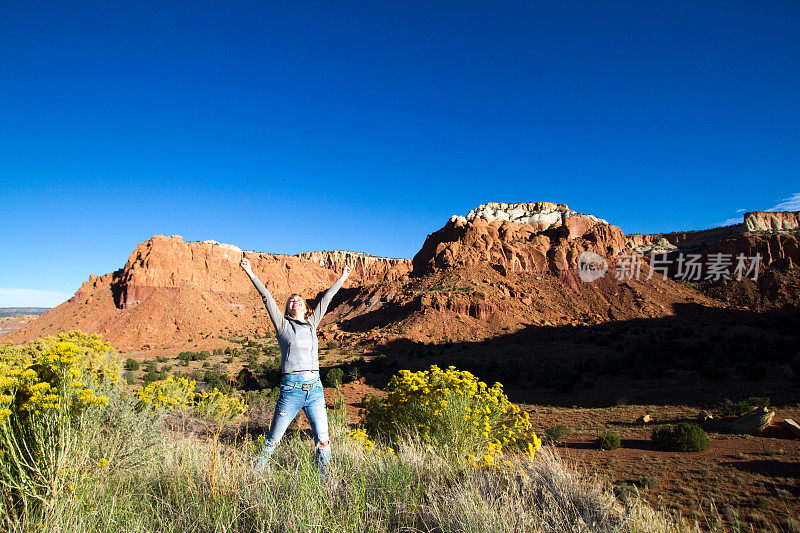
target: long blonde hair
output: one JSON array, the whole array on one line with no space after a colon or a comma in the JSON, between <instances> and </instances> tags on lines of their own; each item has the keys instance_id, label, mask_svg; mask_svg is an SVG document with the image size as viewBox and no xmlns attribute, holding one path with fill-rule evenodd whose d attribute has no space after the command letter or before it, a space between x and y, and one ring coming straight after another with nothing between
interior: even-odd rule
<instances>
[{"instance_id":1,"label":"long blonde hair","mask_svg":"<svg viewBox=\"0 0 800 533\"><path fill-rule=\"evenodd\" d=\"M307 301L301 294L297 293L292 293L287 300L285 306L285 314L290 316L290 309L289 305L292 298L297 297L301 298L303 301L305 306L305 310L304 319L309 317L312 311L309 306Z\"/></svg>"}]
</instances>

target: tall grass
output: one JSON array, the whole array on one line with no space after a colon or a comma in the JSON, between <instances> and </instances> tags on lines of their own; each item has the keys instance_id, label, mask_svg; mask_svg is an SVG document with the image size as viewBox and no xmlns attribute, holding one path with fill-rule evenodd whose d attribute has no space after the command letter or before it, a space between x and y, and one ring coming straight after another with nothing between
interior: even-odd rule
<instances>
[{"instance_id":1,"label":"tall grass","mask_svg":"<svg viewBox=\"0 0 800 533\"><path fill-rule=\"evenodd\" d=\"M109 404L93 411L94 417L84 417L78 430L83 435L69 451L72 476L49 508L34 520L15 520L6 513L4 526L11 532L44 531L165 531L169 532L420 531L464 532L483 531L666 531L682 529L636 501L623 506L602 484L580 477L557 457L543 449L534 460L521 457L513 469L479 469L447 461L446 455L414 438L399 443L395 455L348 440L345 419L341 411L330 413L333 459L326 477L321 480L314 461L312 442L297 431L278 448L266 472L255 472L251 465L250 442L229 437L226 444L215 447L211 438L167 430L158 414L135 410L135 401L120 393L109 398Z\"/></svg>"}]
</instances>

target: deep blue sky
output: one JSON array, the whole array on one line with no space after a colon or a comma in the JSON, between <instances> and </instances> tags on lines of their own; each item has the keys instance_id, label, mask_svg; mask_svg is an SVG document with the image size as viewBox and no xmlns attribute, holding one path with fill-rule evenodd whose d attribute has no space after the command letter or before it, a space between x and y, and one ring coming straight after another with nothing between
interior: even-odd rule
<instances>
[{"instance_id":1,"label":"deep blue sky","mask_svg":"<svg viewBox=\"0 0 800 533\"><path fill-rule=\"evenodd\" d=\"M768 209L800 191L800 9L799 2L643 2L468 2L464 0L427 2L0 2L0 306L37 304L34 292L20 299L20 289L72 294L87 277L121 268L136 245L154 234L182 234L186 240L213 239L253 250L287 253L321 249L347 249L412 258L428 234L440 228L448 218L489 201L554 201L607 219L628 233L701 229L741 215L736 210Z\"/></svg>"}]
</instances>

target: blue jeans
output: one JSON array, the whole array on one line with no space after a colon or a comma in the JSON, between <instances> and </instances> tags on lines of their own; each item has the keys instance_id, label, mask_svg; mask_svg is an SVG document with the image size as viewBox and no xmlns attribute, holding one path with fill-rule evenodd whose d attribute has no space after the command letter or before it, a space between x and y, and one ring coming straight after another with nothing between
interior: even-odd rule
<instances>
[{"instance_id":1,"label":"blue jeans","mask_svg":"<svg viewBox=\"0 0 800 533\"><path fill-rule=\"evenodd\" d=\"M325 405L324 392L319 376L319 372L313 372L311 378L295 374L284 374L281 380L279 397L277 401L271 425L264 444L256 461L256 468L262 470L282 438L286 430L302 408L311 426L316 445L316 460L323 474L330 459L330 451L327 414ZM324 447L320 446L329 443Z\"/></svg>"}]
</instances>

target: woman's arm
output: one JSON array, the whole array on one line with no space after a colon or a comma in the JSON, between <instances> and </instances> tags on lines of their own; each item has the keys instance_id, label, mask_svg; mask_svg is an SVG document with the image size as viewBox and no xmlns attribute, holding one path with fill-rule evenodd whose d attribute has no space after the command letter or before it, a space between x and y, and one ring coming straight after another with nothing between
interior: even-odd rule
<instances>
[{"instance_id":1,"label":"woman's arm","mask_svg":"<svg viewBox=\"0 0 800 533\"><path fill-rule=\"evenodd\" d=\"M314 309L308 319L308 320L315 328L319 323L327 310L328 306L335 295L349 276L351 272L350 266L345 266L341 276L322 296L318 305Z\"/></svg>"},{"instance_id":2,"label":"woman's arm","mask_svg":"<svg viewBox=\"0 0 800 533\"><path fill-rule=\"evenodd\" d=\"M270 318L274 325L279 336L281 334L285 326L286 321L276 303L270 293L256 275L252 271L249 260L243 257L240 263L240 265L246 273L260 294Z\"/></svg>"}]
</instances>

